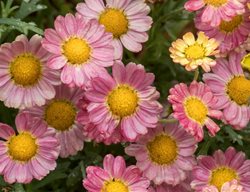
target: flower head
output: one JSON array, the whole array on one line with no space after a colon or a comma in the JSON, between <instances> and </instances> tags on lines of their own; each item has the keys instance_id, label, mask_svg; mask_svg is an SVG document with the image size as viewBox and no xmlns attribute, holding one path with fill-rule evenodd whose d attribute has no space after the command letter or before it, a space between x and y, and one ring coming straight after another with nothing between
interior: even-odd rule
<instances>
[{"instance_id":1,"label":"flower head","mask_svg":"<svg viewBox=\"0 0 250 192\"><path fill-rule=\"evenodd\" d=\"M1 163L0 174L4 176L4 180L9 183L15 183L13 182L24 183L30 183L33 178L40 180L46 176L49 172L55 169L56 165L56 160L58 157L60 148L58 140L56 139L54 130L48 129L46 125L40 121L32 120L28 114L19 114L16 118L16 126L18 134L15 134L15 131L9 126L5 124L0 123L0 151L1 149L0 159Z\"/></svg>"},{"instance_id":2,"label":"flower head","mask_svg":"<svg viewBox=\"0 0 250 192\"><path fill-rule=\"evenodd\" d=\"M41 43L42 37L35 35L29 40L23 35L19 35L14 42L1 45L0 50L0 100L5 102L3 103L8 107L19 108L23 109L24 108L31 107L36 105L40 106L44 104L47 100L52 99L55 95L54 85L59 85L60 83L59 72L49 69L46 64L49 54L46 50L42 48Z\"/></svg>"},{"instance_id":3,"label":"flower head","mask_svg":"<svg viewBox=\"0 0 250 192\"><path fill-rule=\"evenodd\" d=\"M61 78L62 82L71 86L76 86L80 87L87 83L89 79L97 75L97 74L105 72L105 68L113 65L114 54L114 50L111 44L112 39L112 35L106 32L105 31L104 27L99 25L97 21L92 20L88 21L80 16L81 15L73 16L72 14L68 14L64 17L58 16L55 21L55 29L45 29L45 37L42 42L43 47L47 50L52 53L52 54L48 60L48 66L53 69L62 69L61 74Z\"/></svg>"},{"instance_id":4,"label":"flower head","mask_svg":"<svg viewBox=\"0 0 250 192\"><path fill-rule=\"evenodd\" d=\"M137 165L142 172L144 176L151 180L158 185L164 183L171 185L175 185L179 184L186 179L187 175L187 171L191 171L196 162L195 163L194 153L196 149L196 142L193 137L186 132L183 128L176 123L168 123L164 126L159 124L156 129L150 129L148 133L144 136L140 137L135 144L131 144L125 148L125 152L129 155L135 157L137 161Z\"/></svg>"},{"instance_id":5,"label":"flower head","mask_svg":"<svg viewBox=\"0 0 250 192\"><path fill-rule=\"evenodd\" d=\"M229 124L233 125L237 129L245 128L249 121L250 115L250 108L249 104L250 92L250 81L244 75L243 71L241 67L241 62L244 62L243 55L240 53L232 52L228 58L221 58L216 60L218 64L213 69L213 73L207 73L203 75L203 79L210 88L213 94L217 96L218 100L216 107L223 110L223 119Z\"/></svg>"},{"instance_id":6,"label":"flower head","mask_svg":"<svg viewBox=\"0 0 250 192\"><path fill-rule=\"evenodd\" d=\"M198 156L198 164L193 170L193 177L194 179L191 184L192 188L196 190L194 191L200 192L206 187L211 190L205 191L218 192L216 191L227 192L232 192L228 189L233 188L237 191L242 191L239 189L243 189L238 185L241 185L246 191L250 191L249 183L250 175L248 174L250 170L250 160L246 160L245 154L242 152L237 152L233 147L229 147L224 153L220 150L218 150L211 156ZM237 184L239 187L237 188L232 180L237 180Z\"/></svg>"},{"instance_id":7,"label":"flower head","mask_svg":"<svg viewBox=\"0 0 250 192\"><path fill-rule=\"evenodd\" d=\"M148 16L150 9L144 1L145 0L139 0L135 1L131 0L109 0L104 2L104 0L86 0L85 3L79 3L76 8L79 14L83 15L85 18L98 20L99 23L104 26L106 31L112 34L113 38L112 43L115 49L115 59L121 59L123 51L122 44L129 50L133 52L137 52L141 51L142 47L141 43L148 41L148 36L146 32L151 28L152 18Z\"/></svg>"},{"instance_id":8,"label":"flower head","mask_svg":"<svg viewBox=\"0 0 250 192\"><path fill-rule=\"evenodd\" d=\"M157 101L159 94L151 85L154 80L154 75L151 73L146 73L144 68L142 65L138 65L131 63L125 66L120 62L116 62L113 67L112 76L108 74L97 77L92 79L86 91L85 95L89 103L87 107L90 123L93 123L100 132L108 137L111 136L117 128L126 141L134 141L139 135L143 135L147 133L148 129L156 127L158 121L158 117L162 110L162 106Z\"/></svg>"},{"instance_id":9,"label":"flower head","mask_svg":"<svg viewBox=\"0 0 250 192\"><path fill-rule=\"evenodd\" d=\"M250 32L250 20L249 18L250 14L250 10L246 9L248 10L243 14L239 15L235 15L230 21L226 20L222 20L220 24L216 27L212 27L208 25L202 21L201 14L197 14L195 20L195 25L198 30L202 31L210 38L214 38L218 43L219 41L219 47L220 53L226 53L236 48L240 45L245 41L246 41Z\"/></svg>"},{"instance_id":10,"label":"flower head","mask_svg":"<svg viewBox=\"0 0 250 192\"><path fill-rule=\"evenodd\" d=\"M190 71L195 69L199 66L201 66L206 72L210 71L210 67L215 66L216 62L211 58L209 58L219 52L216 50L219 44L214 40L216 39L209 39L203 32L199 32L197 40L195 40L194 36L190 31L183 36L183 39L178 39L174 42L172 44L172 48L171 46L169 50L171 53L170 57L172 58L175 63L179 63L184 66L186 70Z\"/></svg>"},{"instance_id":11,"label":"flower head","mask_svg":"<svg viewBox=\"0 0 250 192\"><path fill-rule=\"evenodd\" d=\"M60 86L56 87L56 94L55 98L49 101L43 106L38 106L24 110L22 113L26 113L30 114L34 118L39 119L45 123L49 127L55 130L56 134L61 146L60 155L62 157L67 157L70 155L75 155L79 151L83 149L84 140L83 129L83 125L80 124L77 119L77 116L80 109L78 108L77 104L82 97L83 97L84 91L80 89L72 88L67 87L67 86L63 84Z\"/></svg>"},{"instance_id":12,"label":"flower head","mask_svg":"<svg viewBox=\"0 0 250 192\"><path fill-rule=\"evenodd\" d=\"M221 118L222 112L218 110L215 106L217 102L217 98L213 94L207 85L200 82L193 81L189 87L183 83L175 85L175 87L170 89L170 94L168 98L169 101L172 105L174 111L173 114L175 118L179 120L181 125L190 133L195 137L197 141L201 141L203 138L203 126L206 126L208 129L210 134L213 136L220 130L219 126L211 119L208 117L213 117L219 119Z\"/></svg>"},{"instance_id":13,"label":"flower head","mask_svg":"<svg viewBox=\"0 0 250 192\"><path fill-rule=\"evenodd\" d=\"M202 9L200 13L201 17L201 21L207 25L209 25L213 27L220 25L223 20L226 21L230 21L235 16L241 14L245 12L245 4L246 0L196 0L188 0L185 4L184 6L186 10L191 11L196 11Z\"/></svg>"},{"instance_id":14,"label":"flower head","mask_svg":"<svg viewBox=\"0 0 250 192\"><path fill-rule=\"evenodd\" d=\"M110 154L105 156L103 164L103 168L92 166L87 167L87 177L83 181L83 186L90 192L142 192L140 191L148 192L147 188L150 186L150 181L143 177L140 171L136 166L132 166L126 167L124 159L120 156L114 157Z\"/></svg>"},{"instance_id":15,"label":"flower head","mask_svg":"<svg viewBox=\"0 0 250 192\"><path fill-rule=\"evenodd\" d=\"M203 188L202 192L244 192L243 187L240 185L239 185L237 180L235 179L231 181L229 181L223 184L220 190L218 190L216 186L213 185L207 186L204 188Z\"/></svg>"}]
</instances>

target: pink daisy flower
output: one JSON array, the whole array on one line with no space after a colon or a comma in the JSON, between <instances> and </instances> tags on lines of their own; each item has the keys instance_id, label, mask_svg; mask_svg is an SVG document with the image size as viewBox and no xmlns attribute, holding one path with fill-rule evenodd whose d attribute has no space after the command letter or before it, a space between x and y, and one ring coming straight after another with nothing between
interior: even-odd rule
<instances>
[{"instance_id":1,"label":"pink daisy flower","mask_svg":"<svg viewBox=\"0 0 250 192\"><path fill-rule=\"evenodd\" d=\"M136 166L132 166L126 167L125 160L120 156L114 157L110 154L105 156L103 164L103 168L92 166L87 167L86 171L88 176L83 180L83 186L90 192L143 192L148 192L147 188L151 185L149 180L143 177L140 171Z\"/></svg>"},{"instance_id":2,"label":"pink daisy flower","mask_svg":"<svg viewBox=\"0 0 250 192\"><path fill-rule=\"evenodd\" d=\"M77 104L82 97L83 97L84 91L80 89L72 88L67 87L67 86L62 84L61 86L56 87L56 94L54 99L49 101L43 106L38 107L38 105L32 108L26 109L21 113L29 113L33 118L37 118L44 122L47 126L54 129L56 133L56 137L57 137L61 145L60 156L64 158L75 154L83 149L84 142L83 127L78 121L76 117L77 117L79 110Z\"/></svg>"},{"instance_id":3,"label":"pink daisy flower","mask_svg":"<svg viewBox=\"0 0 250 192\"><path fill-rule=\"evenodd\" d=\"M214 95L217 96L218 100L216 107L223 110L223 117L225 121L233 126L237 129L240 129L246 127L249 121L250 115L250 108L249 104L250 92L250 81L244 75L241 65L241 61L243 57L241 53L234 52L229 55L229 59L223 58L217 59L217 65L212 69L213 73L207 73L203 75L203 79L210 88Z\"/></svg>"},{"instance_id":4,"label":"pink daisy flower","mask_svg":"<svg viewBox=\"0 0 250 192\"><path fill-rule=\"evenodd\" d=\"M151 180L157 185L164 183L164 182L171 185L175 185L179 184L186 179L187 175L187 171L191 171L196 163L194 156L194 153L197 147L196 142L192 136L188 134L185 130L176 123L168 123L163 126L159 124L156 129L150 129L146 135L139 138L135 144L131 144L127 147L125 149L126 154L130 155L135 157L137 161L137 167L142 171L144 176Z\"/></svg>"},{"instance_id":5,"label":"pink daisy flower","mask_svg":"<svg viewBox=\"0 0 250 192\"><path fill-rule=\"evenodd\" d=\"M250 176L250 160L246 160L245 154L242 152L237 152L233 147L229 147L224 154L221 150L217 150L212 156L198 156L198 164L193 170L193 177L194 179L191 184L192 188L197 192L201 192L205 187L214 186L220 191L220 190L223 185L223 189L228 188L228 184L224 185L226 183L233 180L237 180L238 184L242 186L246 192L250 192L250 182L249 184Z\"/></svg>"},{"instance_id":6,"label":"pink daisy flower","mask_svg":"<svg viewBox=\"0 0 250 192\"><path fill-rule=\"evenodd\" d=\"M168 101L172 104L174 117L179 120L181 125L186 129L186 131L193 135L197 141L201 141L203 138L203 126L207 127L211 135L214 136L220 129L218 125L209 117L213 117L219 119L221 118L222 112L218 110L215 106L217 102L217 98L213 94L207 85L200 82L193 81L189 87L185 84L181 83L174 86L176 87L170 89L170 94L168 97Z\"/></svg>"},{"instance_id":7,"label":"pink daisy flower","mask_svg":"<svg viewBox=\"0 0 250 192\"><path fill-rule=\"evenodd\" d=\"M14 42L2 44L0 48L0 100L5 102L4 103L7 107L20 108L24 108L31 107L35 105L40 106L44 104L46 100L52 99L55 95L55 91L53 85L59 85L60 83L59 72L49 69L46 64L49 54L46 50L42 48L41 43L42 37L35 35L29 40L23 35L18 36Z\"/></svg>"},{"instance_id":8,"label":"pink daisy flower","mask_svg":"<svg viewBox=\"0 0 250 192\"><path fill-rule=\"evenodd\" d=\"M219 49L221 53L225 53L234 49L246 41L250 32L250 20L249 18L250 14L250 10L248 9L247 8L245 13L241 15L237 15L233 17L230 21L224 20L220 23L220 25L216 27L212 27L203 22L202 19L201 14L197 14L195 20L195 25L198 30L205 32L206 35L211 38L215 38L220 44Z\"/></svg>"},{"instance_id":9,"label":"pink daisy flower","mask_svg":"<svg viewBox=\"0 0 250 192\"><path fill-rule=\"evenodd\" d=\"M88 80L97 74L104 72L105 68L113 65L114 54L114 50L111 44L112 40L112 35L106 32L103 26L99 25L97 21L94 20L88 21L81 17L80 15L74 16L71 14L67 14L65 17L59 16L56 19L54 24L56 29L46 29L44 33L45 37L42 42L42 46L47 50L53 54L48 60L48 66L53 69L62 69L61 75L61 79L63 83L73 86L75 85L79 87L84 85Z\"/></svg>"},{"instance_id":10,"label":"pink daisy flower","mask_svg":"<svg viewBox=\"0 0 250 192\"><path fill-rule=\"evenodd\" d=\"M76 8L78 12L86 18L91 19L96 19L101 24L105 27L106 31L113 35L113 39L112 44L115 49L115 59L121 59L123 54L123 45L130 51L134 52L138 52L142 50L142 44L148 40L148 34L146 33L151 27L152 22L152 18L148 16L150 9L147 5L144 0L135 0L137 1L129 0L107 0L105 4L103 0L86 0L85 3L79 3Z\"/></svg>"},{"instance_id":11,"label":"pink daisy flower","mask_svg":"<svg viewBox=\"0 0 250 192\"><path fill-rule=\"evenodd\" d=\"M223 184L220 190L218 190L215 186L211 185L213 186L207 186L201 191L204 192L244 192L243 188L242 186L238 184L238 181L234 179L234 180L227 182Z\"/></svg>"},{"instance_id":12,"label":"pink daisy flower","mask_svg":"<svg viewBox=\"0 0 250 192\"><path fill-rule=\"evenodd\" d=\"M192 12L192 11L196 11L202 9L200 13L201 17L201 22L208 24L213 27L219 26L220 25L222 21L230 21L235 16L241 14L245 12L245 4L246 0L189 0L184 4L185 9Z\"/></svg>"},{"instance_id":13,"label":"pink daisy flower","mask_svg":"<svg viewBox=\"0 0 250 192\"><path fill-rule=\"evenodd\" d=\"M154 128L157 124L159 116L162 110L162 106L157 101L159 94L156 90L156 88L151 86L154 80L154 75L151 73L146 73L144 67L141 65L137 65L133 63L130 63L124 67L123 63L117 61L114 65L112 71L113 77L108 74L97 77L92 79L88 88L85 94L86 97L89 101L87 108L89 115L90 122L96 125L96 127L100 132L108 137L112 135L117 128L126 141L134 141L137 137L137 136L146 134L149 128Z\"/></svg>"},{"instance_id":14,"label":"pink daisy flower","mask_svg":"<svg viewBox=\"0 0 250 192\"><path fill-rule=\"evenodd\" d=\"M40 180L45 177L48 173L56 168L56 160L58 157L60 148L58 140L55 137L55 133L53 129L48 129L46 125L38 121L32 120L28 114L19 114L16 118L16 126L18 134L9 126L5 124L0 123L0 165L0 174L4 176L5 181L11 184L15 182L22 183L30 183L33 178Z\"/></svg>"},{"instance_id":15,"label":"pink daisy flower","mask_svg":"<svg viewBox=\"0 0 250 192\"><path fill-rule=\"evenodd\" d=\"M89 104L88 100L84 97L79 102L78 106L80 110L77 116L77 120L83 125L83 134L85 137L85 141L93 141L97 143L103 143L106 145L114 144L122 142L122 136L119 130L120 129L115 129L115 130L112 135L108 136L106 134L102 134L99 130L96 125L90 122L89 115L87 109L88 104Z\"/></svg>"}]
</instances>

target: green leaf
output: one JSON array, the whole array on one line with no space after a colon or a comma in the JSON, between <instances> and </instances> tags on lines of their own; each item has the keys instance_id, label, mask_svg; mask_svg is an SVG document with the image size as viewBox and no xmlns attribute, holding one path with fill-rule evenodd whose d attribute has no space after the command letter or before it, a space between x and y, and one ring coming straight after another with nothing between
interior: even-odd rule
<instances>
[{"instance_id":1,"label":"green leaf","mask_svg":"<svg viewBox=\"0 0 250 192\"><path fill-rule=\"evenodd\" d=\"M38 4L38 2L41 0L23 0L19 10L16 12L15 17L18 18L23 19L27 17L29 15L33 13L47 8L47 6L42 4Z\"/></svg>"},{"instance_id":2,"label":"green leaf","mask_svg":"<svg viewBox=\"0 0 250 192\"><path fill-rule=\"evenodd\" d=\"M10 27L14 29L16 29L23 33L27 35L29 30L41 35L43 35L43 30L35 26L37 25L33 23L32 22L28 23L25 22L20 20L21 19L9 18L0 18L0 24L4 25L8 25Z\"/></svg>"},{"instance_id":3,"label":"green leaf","mask_svg":"<svg viewBox=\"0 0 250 192\"><path fill-rule=\"evenodd\" d=\"M232 128L233 127L227 126L224 127L225 130L229 135L233 141L233 142L237 142L240 146L243 146L242 136L236 133Z\"/></svg>"},{"instance_id":4,"label":"green leaf","mask_svg":"<svg viewBox=\"0 0 250 192\"><path fill-rule=\"evenodd\" d=\"M22 184L17 183L15 184L14 185L14 192L26 192L24 189Z\"/></svg>"}]
</instances>

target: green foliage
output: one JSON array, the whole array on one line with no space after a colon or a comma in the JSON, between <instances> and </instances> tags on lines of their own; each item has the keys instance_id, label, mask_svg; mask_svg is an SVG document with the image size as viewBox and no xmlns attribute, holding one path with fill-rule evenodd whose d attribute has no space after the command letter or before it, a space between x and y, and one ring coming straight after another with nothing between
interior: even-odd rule
<instances>
[{"instance_id":1,"label":"green foliage","mask_svg":"<svg viewBox=\"0 0 250 192\"><path fill-rule=\"evenodd\" d=\"M186 12L183 8L184 0L166 0L162 3L151 5L151 15L154 21L152 28L149 33L149 40L145 44L142 52L136 54L125 51L124 63L130 62L130 61L143 64L147 71L154 73L156 78L155 85L161 94L161 101L163 105L167 105L166 99L170 88L177 82L184 82L188 83L192 81L194 73L188 72L178 65L173 63L169 55L168 49L173 41L187 31L195 31L192 24L193 14ZM85 176L85 170L88 165L102 165L102 160L105 154L111 153L115 155L123 155L126 159L128 164L134 164L135 160L124 155L124 144L118 145L105 146L101 144L90 143L86 142L84 149L75 156L65 159L59 159L57 168L41 181L35 181L26 185L16 184L11 186L4 182L2 177L0 177L0 189L8 191L19 192L75 192L84 191L82 184L82 180ZM45 28L52 27L54 20L57 15L64 15L68 12L74 13L76 4L82 0L65 1L65 0L8 0L1 1L0 20L0 43L13 41L17 35L23 33L30 36L36 33L42 35ZM211 154L219 148L223 150L232 145L238 149L244 151L250 158L250 148L248 147L250 143L250 129L249 127L243 131L234 131L232 127L221 124L221 130L216 137L210 138L207 133L203 142L199 144L197 151L197 155L202 155ZM0 102L0 121L8 124L14 126L15 115L17 114L17 110L7 108Z\"/></svg>"}]
</instances>

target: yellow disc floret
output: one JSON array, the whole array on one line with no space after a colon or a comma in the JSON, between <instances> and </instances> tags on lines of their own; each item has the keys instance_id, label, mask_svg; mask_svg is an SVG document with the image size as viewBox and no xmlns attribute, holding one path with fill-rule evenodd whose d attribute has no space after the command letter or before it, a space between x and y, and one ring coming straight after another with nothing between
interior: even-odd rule
<instances>
[{"instance_id":1,"label":"yellow disc floret","mask_svg":"<svg viewBox=\"0 0 250 192\"><path fill-rule=\"evenodd\" d=\"M50 103L45 110L45 121L52 127L60 131L64 131L70 129L70 128L74 123L76 116L76 110L74 106L71 102L64 100L55 100Z\"/></svg>"},{"instance_id":2,"label":"yellow disc floret","mask_svg":"<svg viewBox=\"0 0 250 192\"><path fill-rule=\"evenodd\" d=\"M243 20L242 15L238 15L234 17L233 18L233 19L229 21L222 21L220 25L219 26L220 30L226 33L228 33L232 32L236 29L237 29L240 24L241 24Z\"/></svg>"},{"instance_id":3,"label":"yellow disc floret","mask_svg":"<svg viewBox=\"0 0 250 192\"><path fill-rule=\"evenodd\" d=\"M11 77L16 84L23 86L31 86L37 83L41 75L41 64L39 60L35 56L30 53L25 53L16 57L10 64L10 71Z\"/></svg>"},{"instance_id":4,"label":"yellow disc floret","mask_svg":"<svg viewBox=\"0 0 250 192\"><path fill-rule=\"evenodd\" d=\"M227 93L231 100L232 100L238 104L239 105L249 105L250 93L250 80L247 79L243 76L235 76L235 77L231 79L227 85Z\"/></svg>"},{"instance_id":5,"label":"yellow disc floret","mask_svg":"<svg viewBox=\"0 0 250 192\"><path fill-rule=\"evenodd\" d=\"M202 59L205 55L205 48L201 45L197 44L193 44L195 45L192 45L186 48L185 53L186 57L189 59Z\"/></svg>"},{"instance_id":6,"label":"yellow disc floret","mask_svg":"<svg viewBox=\"0 0 250 192\"><path fill-rule=\"evenodd\" d=\"M208 182L212 185L216 186L219 191L220 191L221 188L224 183L231 181L234 179L238 179L238 177L236 171L228 167L219 167L212 171L211 175L210 176L210 182Z\"/></svg>"},{"instance_id":7,"label":"yellow disc floret","mask_svg":"<svg viewBox=\"0 0 250 192\"><path fill-rule=\"evenodd\" d=\"M113 37L118 38L122 35L127 33L128 29L128 20L124 12L118 9L111 8L107 8L100 16L99 21L99 23L105 26L106 31L112 33L113 35Z\"/></svg>"},{"instance_id":8,"label":"yellow disc floret","mask_svg":"<svg viewBox=\"0 0 250 192\"><path fill-rule=\"evenodd\" d=\"M169 165L173 163L175 161L178 154L178 149L176 141L171 137L167 135L163 134L162 135L158 135L151 141L147 143L147 147L149 154L151 160L155 163L161 165Z\"/></svg>"},{"instance_id":9,"label":"yellow disc floret","mask_svg":"<svg viewBox=\"0 0 250 192\"><path fill-rule=\"evenodd\" d=\"M186 113L188 117L200 124L204 124L205 121L207 117L208 112L208 108L207 107L199 98L193 97L188 97L184 102L184 108Z\"/></svg>"},{"instance_id":10,"label":"yellow disc floret","mask_svg":"<svg viewBox=\"0 0 250 192\"><path fill-rule=\"evenodd\" d=\"M69 63L74 64L72 65L76 64L80 65L83 64L89 60L91 55L91 49L89 45L86 41L86 40L76 37L71 37L71 38L63 43L62 48L62 52L67 59Z\"/></svg>"},{"instance_id":11,"label":"yellow disc floret","mask_svg":"<svg viewBox=\"0 0 250 192\"><path fill-rule=\"evenodd\" d=\"M244 56L241 62L242 67L248 70L249 72L250 70L250 54L248 54Z\"/></svg>"},{"instance_id":12,"label":"yellow disc floret","mask_svg":"<svg viewBox=\"0 0 250 192\"><path fill-rule=\"evenodd\" d=\"M30 133L24 132L16 136L12 136L9 141L8 144L8 152L11 157L15 160L20 161L28 161L33 157L36 155L38 147L36 143L36 140Z\"/></svg>"},{"instance_id":13,"label":"yellow disc floret","mask_svg":"<svg viewBox=\"0 0 250 192\"><path fill-rule=\"evenodd\" d=\"M227 0L204 0L204 3L215 7L219 7L227 3L229 1Z\"/></svg>"},{"instance_id":14,"label":"yellow disc floret","mask_svg":"<svg viewBox=\"0 0 250 192\"><path fill-rule=\"evenodd\" d=\"M129 86L125 85L121 85L119 86L110 92L107 98L107 103L111 112L115 115L121 118L131 115L135 112L138 105L138 101L139 99L135 90Z\"/></svg>"},{"instance_id":15,"label":"yellow disc floret","mask_svg":"<svg viewBox=\"0 0 250 192\"><path fill-rule=\"evenodd\" d=\"M101 191L102 192L129 192L127 185L123 184L125 183L120 180L117 180L115 179L107 182L106 181Z\"/></svg>"}]
</instances>

